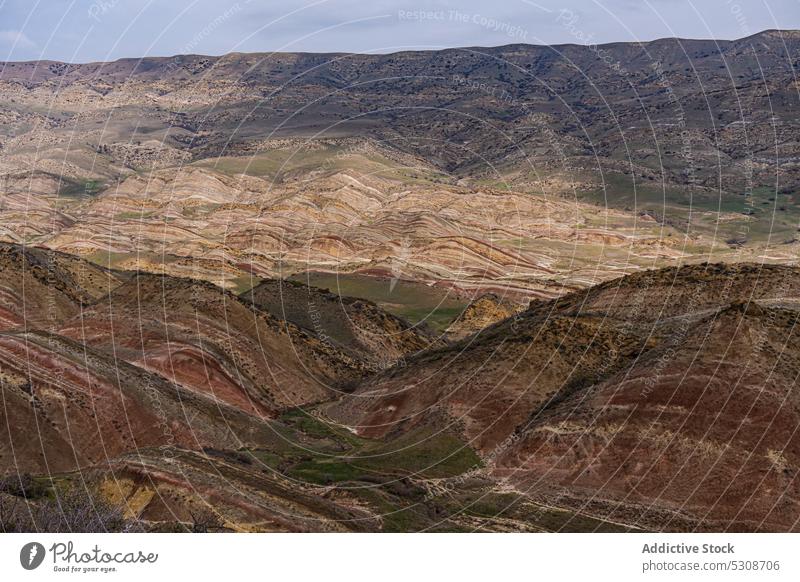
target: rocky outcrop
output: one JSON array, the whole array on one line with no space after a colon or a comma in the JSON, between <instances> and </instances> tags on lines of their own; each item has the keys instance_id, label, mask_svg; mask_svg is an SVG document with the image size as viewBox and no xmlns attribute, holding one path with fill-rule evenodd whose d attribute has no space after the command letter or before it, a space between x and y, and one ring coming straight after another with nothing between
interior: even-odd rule
<instances>
[{"instance_id":1,"label":"rocky outcrop","mask_svg":"<svg viewBox=\"0 0 800 582\"><path fill-rule=\"evenodd\" d=\"M457 340L482 330L493 324L508 318L518 312L523 310L523 306L518 303L502 298L495 294L484 294L470 302L464 310L450 325L447 330L448 336L452 339Z\"/></svg>"}]
</instances>

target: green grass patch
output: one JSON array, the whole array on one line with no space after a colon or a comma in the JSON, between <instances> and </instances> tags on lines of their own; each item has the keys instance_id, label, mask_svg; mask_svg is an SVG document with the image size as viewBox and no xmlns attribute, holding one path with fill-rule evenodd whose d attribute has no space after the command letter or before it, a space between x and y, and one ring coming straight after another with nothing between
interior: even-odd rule
<instances>
[{"instance_id":1,"label":"green grass patch","mask_svg":"<svg viewBox=\"0 0 800 582\"><path fill-rule=\"evenodd\" d=\"M452 477L482 466L481 460L473 450L464 444L462 440L448 433L436 433L429 429L417 429L389 442L364 447L361 454L369 457L356 460L361 465L381 473L401 472L406 474L410 473L430 478Z\"/></svg>"},{"instance_id":2,"label":"green grass patch","mask_svg":"<svg viewBox=\"0 0 800 582\"><path fill-rule=\"evenodd\" d=\"M263 279L257 276L249 274L245 274L231 279L234 286L232 290L237 295L241 294L259 285Z\"/></svg>"},{"instance_id":3,"label":"green grass patch","mask_svg":"<svg viewBox=\"0 0 800 582\"><path fill-rule=\"evenodd\" d=\"M96 195L104 189L104 186L101 182L93 180L74 180L61 177L61 186L58 195L61 197L76 199L80 199Z\"/></svg>"},{"instance_id":4,"label":"green grass patch","mask_svg":"<svg viewBox=\"0 0 800 582\"><path fill-rule=\"evenodd\" d=\"M117 214L113 217L115 221L119 221L134 220L150 218L155 214L151 211L145 212L130 211L126 211Z\"/></svg>"},{"instance_id":5,"label":"green grass patch","mask_svg":"<svg viewBox=\"0 0 800 582\"><path fill-rule=\"evenodd\" d=\"M356 274L319 273L318 272L296 274L290 278L314 287L327 289L336 294L370 300L377 304L390 313L403 318L413 324L426 323L437 331L443 331L463 310L469 302L457 296L452 291L415 282L396 280L392 283L392 279Z\"/></svg>"},{"instance_id":6,"label":"green grass patch","mask_svg":"<svg viewBox=\"0 0 800 582\"><path fill-rule=\"evenodd\" d=\"M439 478L456 476L481 466L480 458L456 436L446 433L439 433L427 428L414 430L398 438L387 441L361 438L342 427L326 423L310 415L304 409L293 409L282 414L279 420L286 428L283 436L288 446L276 451L252 451L256 458L265 458L270 466L283 466L289 476L316 484L330 484L345 481L357 481L369 476L390 476L397 478L412 475L419 477ZM280 459L270 457L268 453L277 455Z\"/></svg>"},{"instance_id":7,"label":"green grass patch","mask_svg":"<svg viewBox=\"0 0 800 582\"><path fill-rule=\"evenodd\" d=\"M336 427L313 416L309 412L302 408L296 408L284 412L280 417L280 421L309 437L320 439L331 439L352 446L358 446L363 444L364 440L344 429Z\"/></svg>"}]
</instances>

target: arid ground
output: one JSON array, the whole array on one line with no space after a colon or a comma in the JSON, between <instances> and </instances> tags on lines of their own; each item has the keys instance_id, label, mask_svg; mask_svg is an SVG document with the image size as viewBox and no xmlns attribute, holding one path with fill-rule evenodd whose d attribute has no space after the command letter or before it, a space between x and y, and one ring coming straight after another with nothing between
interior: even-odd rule
<instances>
[{"instance_id":1,"label":"arid ground","mask_svg":"<svg viewBox=\"0 0 800 582\"><path fill-rule=\"evenodd\" d=\"M514 45L381 55L285 53L133 59L80 65L43 61L0 65L0 531L800 531L800 267L800 132L800 31L767 31L736 41L666 40L595 47Z\"/></svg>"}]
</instances>

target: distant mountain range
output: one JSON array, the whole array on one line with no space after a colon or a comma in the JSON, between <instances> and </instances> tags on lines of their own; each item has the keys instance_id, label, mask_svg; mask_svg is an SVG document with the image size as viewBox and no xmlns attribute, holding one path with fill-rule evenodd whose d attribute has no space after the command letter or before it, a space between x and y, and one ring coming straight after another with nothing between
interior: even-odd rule
<instances>
[{"instance_id":1,"label":"distant mountain range","mask_svg":"<svg viewBox=\"0 0 800 582\"><path fill-rule=\"evenodd\" d=\"M272 277L307 271L384 273L452 288L467 294L505 290L524 296L553 296L631 269L666 265L693 257L715 260L789 259L797 255L800 208L797 202L798 133L796 65L800 56L800 32L768 31L745 39L727 42L668 39L648 43L542 47L524 45L381 55L242 54L133 59L84 65L45 62L0 64L0 220L0 238L79 254L102 263L203 277L233 288L252 274Z\"/></svg>"},{"instance_id":2,"label":"distant mountain range","mask_svg":"<svg viewBox=\"0 0 800 582\"><path fill-rule=\"evenodd\" d=\"M288 531L798 531L798 420L800 195L800 31L767 31L736 41L665 40L595 46L509 46L389 54L241 54L132 59L96 64L0 63L0 482L0 529L34 529L4 517L24 499L40 517L63 490L82 485L145 530Z\"/></svg>"},{"instance_id":3,"label":"distant mountain range","mask_svg":"<svg viewBox=\"0 0 800 582\"><path fill-rule=\"evenodd\" d=\"M253 148L265 137L373 136L457 176L512 174L518 179L533 179L533 167L547 174L603 170L631 184L634 179L643 187L652 182L696 186L699 192L741 194L749 186L776 189L790 194L797 186L797 66L800 55L800 31L767 31L736 41L666 39L643 43L542 46L521 45L398 53L387 55L277 53L132 59L82 65L48 62L0 64L6 113L19 123L45 122L50 129L74 134L76 147L107 145L102 162L124 162L113 144L163 139L181 159L196 160ZM134 122L135 137L122 121ZM36 112L25 108L37 104Z\"/></svg>"}]
</instances>

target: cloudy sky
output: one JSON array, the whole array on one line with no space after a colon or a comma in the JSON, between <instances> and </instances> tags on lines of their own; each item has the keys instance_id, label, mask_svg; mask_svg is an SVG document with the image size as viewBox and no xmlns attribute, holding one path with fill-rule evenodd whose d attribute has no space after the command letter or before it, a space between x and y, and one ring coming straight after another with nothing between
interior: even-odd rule
<instances>
[{"instance_id":1,"label":"cloudy sky","mask_svg":"<svg viewBox=\"0 0 800 582\"><path fill-rule=\"evenodd\" d=\"M744 37L769 28L800 29L800 0L316 0L0 0L0 61L46 59L82 62L137 56L165 56L183 53L220 54L229 52L314 51L390 52L395 50L468 46L494 46L519 42L538 44L578 43L582 44L651 39L669 36L727 39Z\"/></svg>"}]
</instances>

